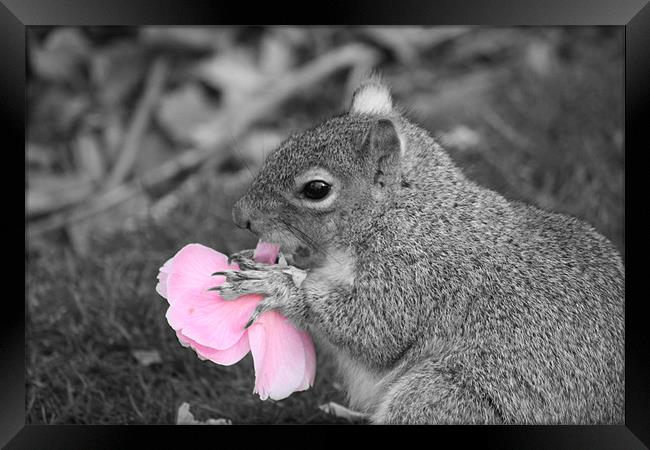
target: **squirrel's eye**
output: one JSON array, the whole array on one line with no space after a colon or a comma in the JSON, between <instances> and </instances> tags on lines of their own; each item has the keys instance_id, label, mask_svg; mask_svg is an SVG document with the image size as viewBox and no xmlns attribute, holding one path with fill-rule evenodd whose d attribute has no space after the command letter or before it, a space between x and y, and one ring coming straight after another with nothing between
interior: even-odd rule
<instances>
[{"instance_id":1,"label":"squirrel's eye","mask_svg":"<svg viewBox=\"0 0 650 450\"><path fill-rule=\"evenodd\" d=\"M317 200L323 199L330 191L331 187L328 183L320 180L309 181L303 188L302 191L305 196L310 199Z\"/></svg>"}]
</instances>

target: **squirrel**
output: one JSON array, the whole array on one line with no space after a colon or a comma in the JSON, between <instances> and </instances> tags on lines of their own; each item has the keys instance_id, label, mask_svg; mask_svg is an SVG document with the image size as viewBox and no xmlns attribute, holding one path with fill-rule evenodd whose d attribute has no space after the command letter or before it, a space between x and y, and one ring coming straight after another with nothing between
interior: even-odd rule
<instances>
[{"instance_id":1,"label":"squirrel","mask_svg":"<svg viewBox=\"0 0 650 450\"><path fill-rule=\"evenodd\" d=\"M373 424L619 424L624 422L624 265L616 248L590 225L575 218L512 201L468 179L427 131L411 123L393 105L391 92L381 79L374 77L362 82L352 97L350 110L308 130L292 135L269 155L244 196L234 205L232 218L237 226L250 230L264 241L279 244L288 264L305 271L306 277L297 283L283 264L264 265L253 262L250 249L230 256L242 269L230 272L219 289L226 299L249 293L265 295L250 321L266 310L277 309L297 326L310 331L317 345L335 358L348 395L350 407L367 414Z\"/></svg>"}]
</instances>

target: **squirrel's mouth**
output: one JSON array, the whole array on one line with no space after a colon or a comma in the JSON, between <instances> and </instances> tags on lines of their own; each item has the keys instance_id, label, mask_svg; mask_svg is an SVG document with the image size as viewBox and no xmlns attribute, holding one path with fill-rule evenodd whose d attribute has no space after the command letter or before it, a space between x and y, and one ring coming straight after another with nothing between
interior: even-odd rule
<instances>
[{"instance_id":1,"label":"squirrel's mouth","mask_svg":"<svg viewBox=\"0 0 650 450\"><path fill-rule=\"evenodd\" d=\"M287 264L294 266L301 269L308 269L317 264L318 256L318 251L311 248L294 236L276 232L269 232L258 235L259 240L280 246L280 252L275 262L276 264L280 263L282 255Z\"/></svg>"},{"instance_id":2,"label":"squirrel's mouth","mask_svg":"<svg viewBox=\"0 0 650 450\"><path fill-rule=\"evenodd\" d=\"M284 258L288 264L297 267L301 269L309 269L313 264L313 252L309 248L301 246L297 246L292 252L283 253Z\"/></svg>"}]
</instances>

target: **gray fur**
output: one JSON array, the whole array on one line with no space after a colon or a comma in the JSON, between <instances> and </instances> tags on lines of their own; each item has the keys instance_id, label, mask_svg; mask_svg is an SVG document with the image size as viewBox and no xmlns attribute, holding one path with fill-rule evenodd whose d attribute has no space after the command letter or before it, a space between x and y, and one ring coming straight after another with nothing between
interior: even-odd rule
<instances>
[{"instance_id":1,"label":"gray fur","mask_svg":"<svg viewBox=\"0 0 650 450\"><path fill-rule=\"evenodd\" d=\"M374 423L620 424L624 422L624 269L620 256L610 242L581 220L511 201L466 179L444 151L425 131L395 113L390 116L405 148L386 183L377 184L377 153L388 149L368 148L368 137L379 118L371 115L343 115L288 139L268 159L246 195L237 203L235 217L251 220L252 228L263 239L281 243L283 252L307 254L299 264L310 271L300 288L286 276L269 276L267 286L255 291L267 294L267 308L278 308L298 325L307 328L322 345L342 361L342 371L350 390L351 406L371 414ZM295 177L314 165L325 168L341 181L341 191L331 211L314 211L296 201ZM347 276L331 276L344 257L355 267ZM241 280L230 283L241 292L250 291ZM280 272L276 265L258 269ZM249 278L260 280L253 269Z\"/></svg>"}]
</instances>

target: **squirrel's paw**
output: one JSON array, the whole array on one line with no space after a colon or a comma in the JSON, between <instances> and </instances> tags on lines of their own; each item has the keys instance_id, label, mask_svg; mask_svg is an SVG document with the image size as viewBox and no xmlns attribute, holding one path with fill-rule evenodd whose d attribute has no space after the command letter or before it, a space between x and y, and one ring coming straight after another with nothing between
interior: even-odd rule
<instances>
[{"instance_id":1,"label":"squirrel's paw","mask_svg":"<svg viewBox=\"0 0 650 450\"><path fill-rule=\"evenodd\" d=\"M209 289L216 292L225 300L233 300L241 295L252 294L271 295L273 291L274 278L278 278L276 271L268 268L273 266L266 266L259 271L255 269L243 270L226 270L213 273L212 276L222 276L226 278L222 284Z\"/></svg>"},{"instance_id":2,"label":"squirrel's paw","mask_svg":"<svg viewBox=\"0 0 650 450\"><path fill-rule=\"evenodd\" d=\"M225 300L233 300L240 296L248 294L254 294L269 295L267 283L267 279L270 278L270 272L267 270L227 270L213 273L212 276L224 276L225 280L221 285L208 289L216 292Z\"/></svg>"},{"instance_id":3,"label":"squirrel's paw","mask_svg":"<svg viewBox=\"0 0 650 450\"><path fill-rule=\"evenodd\" d=\"M209 290L217 292L225 300L233 300L243 295L250 294L257 294L265 296L252 315L246 327L250 326L261 314L267 311L276 309L288 316L293 315L298 308L291 305L300 301L299 287L307 273L292 266L260 264L257 269L253 269L233 271L232 270L216 272L212 275L225 277L224 283Z\"/></svg>"},{"instance_id":4,"label":"squirrel's paw","mask_svg":"<svg viewBox=\"0 0 650 450\"><path fill-rule=\"evenodd\" d=\"M254 257L255 249L247 249L231 254L228 259L229 264L235 263L239 266L240 270L263 270L270 266L267 264L261 263L254 261ZM270 267L281 268L286 268L288 265L286 259L282 253L279 253L277 262Z\"/></svg>"}]
</instances>

